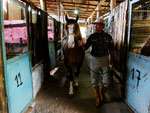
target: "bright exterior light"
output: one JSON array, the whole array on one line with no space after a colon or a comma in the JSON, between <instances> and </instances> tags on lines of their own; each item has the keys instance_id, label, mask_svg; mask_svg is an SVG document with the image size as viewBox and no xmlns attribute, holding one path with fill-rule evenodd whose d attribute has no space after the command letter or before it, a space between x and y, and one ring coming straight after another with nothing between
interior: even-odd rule
<instances>
[{"instance_id":1,"label":"bright exterior light","mask_svg":"<svg viewBox=\"0 0 150 113\"><path fill-rule=\"evenodd\" d=\"M39 10L38 15L41 15L40 11Z\"/></svg>"},{"instance_id":2,"label":"bright exterior light","mask_svg":"<svg viewBox=\"0 0 150 113\"><path fill-rule=\"evenodd\" d=\"M74 10L74 13L77 14L78 14L78 10Z\"/></svg>"},{"instance_id":3,"label":"bright exterior light","mask_svg":"<svg viewBox=\"0 0 150 113\"><path fill-rule=\"evenodd\" d=\"M5 12L7 12L6 3L7 5L7 0L3 0L3 5L4 7L3 8Z\"/></svg>"},{"instance_id":4,"label":"bright exterior light","mask_svg":"<svg viewBox=\"0 0 150 113\"><path fill-rule=\"evenodd\" d=\"M28 9L29 13L31 11L31 7L29 5Z\"/></svg>"}]
</instances>

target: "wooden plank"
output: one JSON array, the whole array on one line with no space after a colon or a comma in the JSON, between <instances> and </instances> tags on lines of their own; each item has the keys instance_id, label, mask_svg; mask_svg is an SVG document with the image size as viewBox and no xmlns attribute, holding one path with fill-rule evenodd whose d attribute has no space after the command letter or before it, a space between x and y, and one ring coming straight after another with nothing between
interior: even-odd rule
<instances>
[{"instance_id":1,"label":"wooden plank","mask_svg":"<svg viewBox=\"0 0 150 113\"><path fill-rule=\"evenodd\" d=\"M95 6L96 7L98 5L94 4L83 3L79 3L75 5L89 6L87 5L91 6ZM60 2L64 5L69 5L69 4L71 5L76 4L74 3L70 2L72 3L64 2Z\"/></svg>"},{"instance_id":2,"label":"wooden plank","mask_svg":"<svg viewBox=\"0 0 150 113\"><path fill-rule=\"evenodd\" d=\"M97 10L101 10L101 4L99 4L97 8ZM97 12L97 18L101 17L100 16L100 12Z\"/></svg>"},{"instance_id":3,"label":"wooden plank","mask_svg":"<svg viewBox=\"0 0 150 113\"><path fill-rule=\"evenodd\" d=\"M19 6L11 2L9 2L8 7L8 19L11 20L17 20L21 19L21 10Z\"/></svg>"},{"instance_id":4,"label":"wooden plank","mask_svg":"<svg viewBox=\"0 0 150 113\"><path fill-rule=\"evenodd\" d=\"M1 40L5 38L2 36L3 29L2 31L2 18L3 20L2 15L2 10L3 12L2 6L2 2L0 2L0 18L1 16L0 21L0 38L1 36L0 41L0 46L1 44L0 49L0 113L7 113L8 112L7 109L6 98L7 100L6 96L5 89L4 79L5 81L4 76L4 66L3 63L4 65L2 57L3 56L2 47L2 41L4 40Z\"/></svg>"},{"instance_id":5,"label":"wooden plank","mask_svg":"<svg viewBox=\"0 0 150 113\"><path fill-rule=\"evenodd\" d=\"M110 5L110 10L111 10L116 7L116 0L111 0Z\"/></svg>"},{"instance_id":6,"label":"wooden plank","mask_svg":"<svg viewBox=\"0 0 150 113\"><path fill-rule=\"evenodd\" d=\"M143 12L141 13L146 12L150 12L150 10L132 10L132 12Z\"/></svg>"},{"instance_id":7,"label":"wooden plank","mask_svg":"<svg viewBox=\"0 0 150 113\"><path fill-rule=\"evenodd\" d=\"M100 0L102 1L98 0L61 0L61 3L64 8L64 10L70 10L72 8L76 8L82 10L91 10L96 9L96 7L100 2L101 4L101 6L103 9L107 7L109 10L110 5L109 7L110 1L106 2L106 0ZM57 8L56 7L58 6L57 2L59 1L57 0L47 0L47 7L49 11L51 7L55 7L52 9L57 11ZM38 7L40 3L40 2L39 0L32 0L32 2L34 2ZM93 12L94 17L95 15L95 11L94 13L93 10L89 15L93 14L91 13ZM68 12L70 14L71 12L69 11L65 11ZM50 11L47 12L51 13ZM99 12L102 13L104 12ZM81 14L84 15L86 14ZM87 18L89 17L88 15Z\"/></svg>"},{"instance_id":8,"label":"wooden plank","mask_svg":"<svg viewBox=\"0 0 150 113\"><path fill-rule=\"evenodd\" d=\"M5 92L4 77L4 72L3 68L4 70L2 58L2 52L0 47L0 113L7 113L7 107L5 99L6 98L5 95L6 95ZM1 41L0 40L0 42L1 42Z\"/></svg>"},{"instance_id":9,"label":"wooden plank","mask_svg":"<svg viewBox=\"0 0 150 113\"><path fill-rule=\"evenodd\" d=\"M143 24L146 23L144 24L150 23L150 20L134 20L133 23L136 24Z\"/></svg>"},{"instance_id":10,"label":"wooden plank","mask_svg":"<svg viewBox=\"0 0 150 113\"><path fill-rule=\"evenodd\" d=\"M47 10L47 7L46 0L40 0L41 9L43 10Z\"/></svg>"},{"instance_id":11,"label":"wooden plank","mask_svg":"<svg viewBox=\"0 0 150 113\"><path fill-rule=\"evenodd\" d=\"M5 85L4 81L5 83L4 79L5 81L4 76L4 64L3 66L4 63L2 58L3 54L2 49L2 42L4 38L2 35L3 31L3 29L2 24L3 26L2 21L3 18L2 17L3 6L2 8L3 2L0 2L0 18L1 16L0 21L0 113L8 113L7 108L6 99L9 99L7 98L6 97L6 92L5 94L6 91L5 89ZM8 13L4 14L7 15L7 14Z\"/></svg>"},{"instance_id":12,"label":"wooden plank","mask_svg":"<svg viewBox=\"0 0 150 113\"><path fill-rule=\"evenodd\" d=\"M82 8L84 9L88 6L82 6L76 5L72 6L74 5L64 5L63 4L64 8L69 8L73 9L78 8ZM93 6L88 8L88 9L92 9L92 10L96 8Z\"/></svg>"}]
</instances>

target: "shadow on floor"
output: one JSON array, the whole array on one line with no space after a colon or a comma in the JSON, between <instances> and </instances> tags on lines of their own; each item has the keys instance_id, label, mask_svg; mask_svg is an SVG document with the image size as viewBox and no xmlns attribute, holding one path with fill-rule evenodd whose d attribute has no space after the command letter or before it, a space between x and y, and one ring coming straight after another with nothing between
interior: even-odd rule
<instances>
[{"instance_id":1,"label":"shadow on floor","mask_svg":"<svg viewBox=\"0 0 150 113\"><path fill-rule=\"evenodd\" d=\"M60 61L58 65L59 67L58 71L56 72L54 76L47 75L45 79L44 80L42 87L35 100L33 101L36 102L33 113L132 113L128 107L124 104L120 97L117 93L117 90L114 85L110 88L109 92L110 96L111 94L109 102L104 104L102 107L98 108L95 107L95 99L92 86L91 84L90 77L89 69L88 69L86 61L84 61L84 64L81 70L79 80L79 89L75 91L75 93L74 98L68 98L68 94L69 82L66 78L67 69L64 67L63 61Z\"/></svg>"}]
</instances>

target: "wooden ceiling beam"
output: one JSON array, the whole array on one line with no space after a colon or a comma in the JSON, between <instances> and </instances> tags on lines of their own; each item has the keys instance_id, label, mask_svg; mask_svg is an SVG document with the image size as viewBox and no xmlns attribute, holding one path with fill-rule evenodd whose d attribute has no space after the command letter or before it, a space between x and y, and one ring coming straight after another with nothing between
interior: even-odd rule
<instances>
[{"instance_id":1,"label":"wooden ceiling beam","mask_svg":"<svg viewBox=\"0 0 150 113\"><path fill-rule=\"evenodd\" d=\"M95 9L96 11L97 9L97 7L105 2L107 0L101 0ZM92 12L90 16L88 17L87 21L89 21L89 18L93 18L91 17L93 16L95 12Z\"/></svg>"},{"instance_id":2,"label":"wooden ceiling beam","mask_svg":"<svg viewBox=\"0 0 150 113\"><path fill-rule=\"evenodd\" d=\"M83 7L86 8L87 6L85 5L80 5L76 4L75 6L71 5L72 4L66 5L66 4L62 6L66 6L69 7L67 6L72 7L76 7L74 6L79 7ZM108 5L101 5L101 7L111 7ZM89 6L90 7L96 8L95 7L95 6Z\"/></svg>"},{"instance_id":3,"label":"wooden ceiling beam","mask_svg":"<svg viewBox=\"0 0 150 113\"><path fill-rule=\"evenodd\" d=\"M53 6L57 7L57 5L53 5L55 4L51 5L47 5L47 7L53 7ZM56 8L55 10L57 10Z\"/></svg>"},{"instance_id":4,"label":"wooden ceiling beam","mask_svg":"<svg viewBox=\"0 0 150 113\"><path fill-rule=\"evenodd\" d=\"M65 7L78 7L87 8L87 6L78 5L72 6L74 5L62 5ZM90 8L95 8L95 6L90 6Z\"/></svg>"},{"instance_id":5,"label":"wooden ceiling beam","mask_svg":"<svg viewBox=\"0 0 150 113\"><path fill-rule=\"evenodd\" d=\"M68 7L81 7L86 8L87 6L78 5L72 6L74 5L63 5L65 8L65 6ZM91 8L95 8L95 6L91 6Z\"/></svg>"},{"instance_id":6,"label":"wooden ceiling beam","mask_svg":"<svg viewBox=\"0 0 150 113\"><path fill-rule=\"evenodd\" d=\"M72 9L72 10L76 9L80 10L81 9L87 10L85 8L87 7L75 7L69 6L71 7L67 6L64 6L65 10ZM95 8L90 7L89 10L94 10Z\"/></svg>"},{"instance_id":7,"label":"wooden ceiling beam","mask_svg":"<svg viewBox=\"0 0 150 113\"><path fill-rule=\"evenodd\" d=\"M57 14L59 12L66 12L64 13L69 15L67 16L75 16L74 11L73 13L73 9L75 9L75 8L80 10L79 12L79 16L83 17L87 19L89 18L89 15L93 15L93 18L96 18L96 14L99 14L100 17L101 15L106 13L107 12L109 11L102 11L105 9L110 9L110 0L46 0L47 7L47 11L50 15L50 13L55 13ZM36 6L40 7L40 0L30 0L28 1L32 1ZM99 3L101 6L101 10L97 9L98 5ZM125 0L116 0L117 4L119 4L117 3ZM97 13L98 10L101 13Z\"/></svg>"},{"instance_id":8,"label":"wooden ceiling beam","mask_svg":"<svg viewBox=\"0 0 150 113\"><path fill-rule=\"evenodd\" d=\"M79 5L83 5L88 6L86 5L94 6L98 6L96 5L90 4L82 3L84 4L80 3L76 3L78 4L73 3L69 2L71 3L67 2L61 2L63 5L66 4L74 5L72 4Z\"/></svg>"},{"instance_id":9,"label":"wooden ceiling beam","mask_svg":"<svg viewBox=\"0 0 150 113\"><path fill-rule=\"evenodd\" d=\"M57 6L57 3L55 2L47 2L47 5L56 4ZM41 4L40 3L39 1L37 1L33 3L37 4Z\"/></svg>"},{"instance_id":10,"label":"wooden ceiling beam","mask_svg":"<svg viewBox=\"0 0 150 113\"><path fill-rule=\"evenodd\" d=\"M52 7L47 7L47 10L50 10L58 12L56 9L58 8L55 6Z\"/></svg>"}]
</instances>

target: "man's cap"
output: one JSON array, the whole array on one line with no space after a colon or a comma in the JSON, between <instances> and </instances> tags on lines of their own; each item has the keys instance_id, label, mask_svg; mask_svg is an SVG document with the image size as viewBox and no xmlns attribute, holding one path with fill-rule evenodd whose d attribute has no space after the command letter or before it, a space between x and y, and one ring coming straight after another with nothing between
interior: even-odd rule
<instances>
[{"instance_id":1,"label":"man's cap","mask_svg":"<svg viewBox=\"0 0 150 113\"><path fill-rule=\"evenodd\" d=\"M102 18L100 18L96 21L91 23L94 24L105 24L106 23L104 19Z\"/></svg>"}]
</instances>

